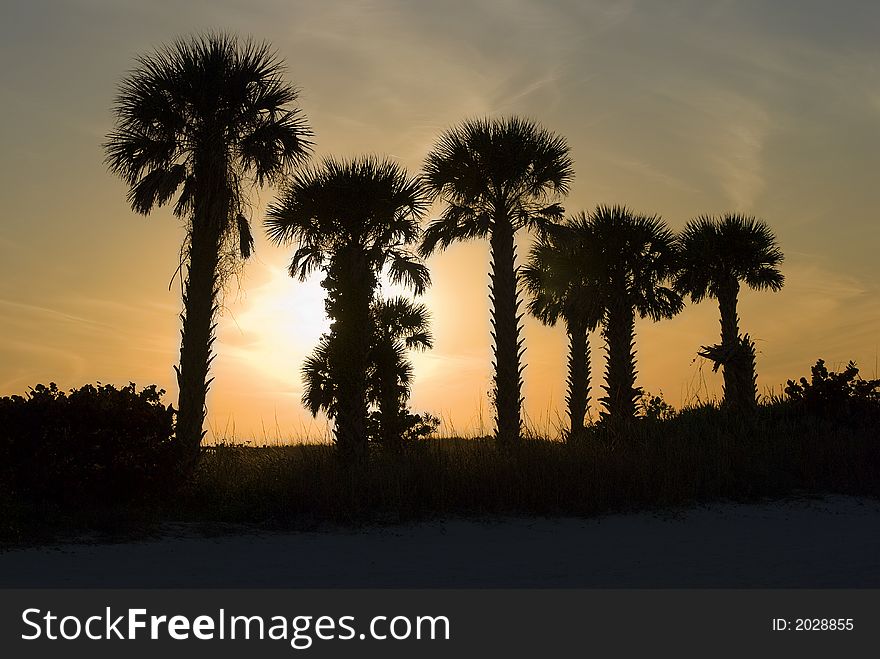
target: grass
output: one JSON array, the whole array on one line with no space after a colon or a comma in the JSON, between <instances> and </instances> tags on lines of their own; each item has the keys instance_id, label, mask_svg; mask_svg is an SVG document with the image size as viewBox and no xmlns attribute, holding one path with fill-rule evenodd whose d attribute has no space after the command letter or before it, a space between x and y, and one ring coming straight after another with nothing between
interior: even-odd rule
<instances>
[{"instance_id":1,"label":"grass","mask_svg":"<svg viewBox=\"0 0 880 659\"><path fill-rule=\"evenodd\" d=\"M373 451L368 464L354 467L340 463L331 445L264 446L220 445L207 448L195 477L184 487L137 498L127 504L80 502L75 506L4 500L0 538L8 542L38 542L82 531L126 538L151 532L164 522L186 522L204 529L242 525L273 529L310 529L324 526L394 523L452 516L543 515L587 516L723 500L747 501L811 493L831 493L880 497L880 445L873 419L831 420L777 413L767 408L754 420L727 417L711 407L682 412L668 421L642 421L622 433L595 427L580 441L571 443L532 438L509 450L488 439L436 439L422 441L401 454Z\"/></svg>"}]
</instances>

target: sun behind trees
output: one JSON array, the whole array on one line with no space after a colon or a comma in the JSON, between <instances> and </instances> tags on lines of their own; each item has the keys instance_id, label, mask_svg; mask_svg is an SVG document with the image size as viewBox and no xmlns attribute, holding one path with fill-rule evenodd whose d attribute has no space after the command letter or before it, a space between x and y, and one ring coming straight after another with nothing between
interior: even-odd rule
<instances>
[{"instance_id":1,"label":"sun behind trees","mask_svg":"<svg viewBox=\"0 0 880 659\"><path fill-rule=\"evenodd\" d=\"M285 185L279 200L270 206L266 226L269 237L278 244L294 243L297 247L289 267L290 275L303 280L316 270L322 270L325 275L322 285L327 291L325 310L332 323L324 348L328 379L333 385L334 403L326 407L335 420L334 437L340 452L348 459L361 460L367 455L370 352L374 330L372 308L381 285L380 276L385 272L393 283L404 284L420 295L430 283L429 270L409 248L420 236L419 220L428 206L428 196L421 179L411 176L395 162L368 156L349 160L325 159L321 165L296 173Z\"/></svg>"},{"instance_id":2,"label":"sun behind trees","mask_svg":"<svg viewBox=\"0 0 880 659\"><path fill-rule=\"evenodd\" d=\"M368 355L367 392L368 404L376 407L368 416L367 438L387 448L398 451L404 448L410 440L428 434L437 427L431 415L413 415L408 407L413 377L412 365L407 358L407 350L428 350L434 345L429 326L430 314L425 306L402 297L388 299L377 298L371 303L370 310L370 346ZM314 416L323 411L332 419L337 417L338 389L331 367L331 355L334 348L334 335L330 333L321 336L318 346L305 361L302 370L303 388L302 403Z\"/></svg>"},{"instance_id":3,"label":"sun behind trees","mask_svg":"<svg viewBox=\"0 0 880 659\"><path fill-rule=\"evenodd\" d=\"M212 33L180 40L137 59L138 66L121 84L114 108L116 125L104 144L107 166L129 186L128 201L136 212L146 215L177 197L173 213L183 220L186 232L179 257L184 280L180 362L176 369L179 388L176 433L182 464L192 466L198 458L202 439L209 370L221 292L226 279L252 252L253 241L248 214L248 188L275 183L309 156L311 132L299 109L292 106L298 92L283 79L284 66L266 43L242 42L230 35Z\"/></svg>"},{"instance_id":4,"label":"sun behind trees","mask_svg":"<svg viewBox=\"0 0 880 659\"><path fill-rule=\"evenodd\" d=\"M743 285L756 290L781 290L783 254L768 223L735 213L694 218L677 237L660 217L606 204L567 217L561 204L575 175L567 141L531 119L496 116L466 120L439 135L418 176L382 157L328 158L307 167L312 137L280 62L267 45L218 33L184 38L142 57L120 85L113 108L115 125L103 145L108 169L125 182L132 211L145 215L168 203L185 230L180 252L182 299L178 410L163 403L159 387L86 386L66 392L38 384L23 396L0 397L0 540L42 537L41 525L60 529L173 521L286 525L389 521L461 515L585 515L711 500L831 492L879 496L880 379L863 380L852 362L840 373L819 359L809 379L789 380L782 394L757 397L754 342L740 331L737 305ZM248 195L268 184L279 189L264 224L271 241L295 246L288 273L300 281L320 270L330 328L300 368L289 365L291 389L303 379L302 403L313 415L323 410L334 423L334 445L254 446L222 444L201 450L214 337L224 285L254 250ZM429 308L406 297L384 297L387 279L420 296L432 282L423 258L458 241L488 239L494 376L495 438L419 440L437 429L436 418L409 410L415 378L409 351L433 348ZM682 312L685 299L718 301L722 340L698 351L724 373L723 399L674 409L657 397L640 407L636 367L637 317L661 320ZM520 331L518 284L529 294L528 311L545 324L563 323L568 337L568 439L564 444L547 435L523 438L521 420L524 341ZM590 424L590 332L599 330L607 345L601 420ZM517 269L516 237L534 239L525 268ZM443 207L423 231L421 221L434 200ZM451 358L434 364L455 369Z\"/></svg>"},{"instance_id":5,"label":"sun behind trees","mask_svg":"<svg viewBox=\"0 0 880 659\"><path fill-rule=\"evenodd\" d=\"M442 133L427 155L420 177L383 157L329 158L306 168L311 135L278 60L264 44L211 34L184 39L141 58L122 84L113 109L116 123L105 144L107 167L125 181L132 210L144 214L171 202L186 231L179 257L184 287L177 411L162 402L159 388L88 386L65 395L54 385L36 386L23 396L0 398L0 540L36 535L48 511L62 528L105 521L107 506L143 507L144 519L283 524L399 520L468 514L582 515L703 500L828 491L878 496L880 379L862 380L854 363L838 374L818 361L810 379L790 380L781 395L757 398L754 343L740 332L737 308L740 287L777 291L783 286L782 253L768 224L736 213L691 220L677 237L661 218L616 205L565 216L561 203L575 174L567 142L533 120L507 116L470 119ZM320 270L330 328L299 371L290 365L290 383L303 379L302 403L313 414L324 411L334 423L334 446L218 446L200 451L213 340L224 282L254 250L247 194L265 183L278 186L265 223L270 240L296 246L288 272L301 280ZM414 374L409 352L433 347L428 308L405 297L383 297L382 282L389 280L421 295L432 282L423 258L455 241L488 239L496 424L494 440L451 437L421 443L438 427L436 418L409 410ZM675 410L656 396L646 402L636 380L636 318L666 319L683 310L685 298L718 300L722 341L698 351L724 371L724 399ZM563 321L568 338L567 439L521 436L523 341L520 334L518 283L530 294L528 311L547 325ZM590 332L600 330L607 347L601 419L590 424ZM517 270L516 235L534 239L526 266ZM444 206L424 231L421 222L433 200Z\"/></svg>"},{"instance_id":6,"label":"sun behind trees","mask_svg":"<svg viewBox=\"0 0 880 659\"><path fill-rule=\"evenodd\" d=\"M427 155L421 176L411 176L395 162L368 155L345 161L326 157L320 165L296 170L309 157L311 131L294 103L298 92L283 80L283 66L267 46L218 33L183 39L138 59L139 67L124 80L114 107L116 126L105 144L107 166L130 186L128 198L134 211L145 214L177 197L173 212L184 221L186 236L180 251L184 285L176 433L181 462L191 468L199 456L215 327L224 280L250 255L254 244L247 212L250 188L281 183L280 197L270 205L265 229L273 242L296 245L289 274L302 280L318 269L324 273L325 308L332 325L303 365L303 404L314 414L323 410L334 422L334 437L341 454L356 460L367 456L369 439L400 449L406 437L425 433L433 417L412 415L408 408L413 372L405 351L432 347L427 308L402 298L386 300L380 296L383 275L421 295L431 280L422 258L457 241L487 237L491 246L490 285L496 438L504 446L520 440L524 341L521 337L515 235L522 229L538 232L521 280L531 296L529 311L547 325L563 319L569 339L567 400L571 438L583 434L589 403L590 359L589 332L600 327L608 348L602 416L616 422L634 420L642 390L636 386L635 318L668 319L683 309L682 296L719 299L723 340L699 352L724 370L724 407L749 410L756 405L754 347L747 335L740 337L736 309L739 284L778 290L784 281L777 268L783 257L767 224L753 218L728 214L718 220L702 217L689 223L677 238L659 217L637 214L623 206L601 206L563 221L562 201L575 174L566 140L531 120L514 116L469 119L444 132ZM423 232L419 222L434 198L446 206Z\"/></svg>"}]
</instances>

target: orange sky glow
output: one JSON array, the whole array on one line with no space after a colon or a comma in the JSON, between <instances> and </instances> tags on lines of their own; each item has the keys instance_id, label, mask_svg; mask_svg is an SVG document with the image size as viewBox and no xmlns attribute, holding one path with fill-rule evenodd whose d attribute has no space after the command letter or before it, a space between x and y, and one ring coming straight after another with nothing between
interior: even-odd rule
<instances>
[{"instance_id":1,"label":"orange sky glow","mask_svg":"<svg viewBox=\"0 0 880 659\"><path fill-rule=\"evenodd\" d=\"M439 132L469 116L521 114L568 138L577 172L565 207L571 213L612 202L663 217L675 231L697 214L742 211L767 220L785 253L785 288L779 293L742 293L741 328L757 342L760 393L779 392L786 379L806 375L818 357L836 367L854 359L867 376L878 377L880 201L880 44L880 5L857 2L698 2L501 0L430 2L407 0L187 3L80 0L61 4L41 1L7 3L1 11L0 131L0 395L20 394L38 382L77 387L88 382L159 384L176 400L173 366L178 357L180 290L174 276L183 229L167 208L141 218L126 206L124 184L105 171L101 143L114 122L110 110L117 86L137 55L182 35L214 28L270 41L287 64L289 80L301 89L300 105L315 131L316 156L373 153L394 157L415 174ZM225 292L208 407L209 438L261 442L329 438L327 422L310 416L301 406L300 365L326 327L319 275L301 284L285 274L292 249L272 246L260 230L255 255ZM491 384L487 244L459 244L428 259L434 284L423 298L432 313L435 349L416 355L412 408L442 417L444 434L489 434L493 426L486 396ZM637 323L638 385L678 406L718 396L722 379L695 352L719 338L718 307L709 300L668 321ZM565 331L526 319L525 389L527 425L546 435L564 426ZM603 341L593 335L593 415L604 366ZM274 190L265 189L252 195L254 226L260 227ZM530 236L519 237L520 263L528 250Z\"/></svg>"}]
</instances>

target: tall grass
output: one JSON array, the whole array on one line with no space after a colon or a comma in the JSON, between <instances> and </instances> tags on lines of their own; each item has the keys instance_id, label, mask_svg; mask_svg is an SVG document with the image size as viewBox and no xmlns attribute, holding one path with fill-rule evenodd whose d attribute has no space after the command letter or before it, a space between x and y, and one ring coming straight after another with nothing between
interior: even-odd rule
<instances>
[{"instance_id":1,"label":"tall grass","mask_svg":"<svg viewBox=\"0 0 880 659\"><path fill-rule=\"evenodd\" d=\"M451 516L548 515L584 516L723 500L743 501L810 493L834 493L880 497L880 446L877 415L830 419L786 412L783 406L765 406L753 420L730 416L708 406L681 412L666 420L641 419L622 430L594 425L581 440L571 443L531 437L518 446L503 448L490 439L430 439L417 442L402 453L374 450L367 464L352 466L339 461L333 446L324 443L278 446L218 445L207 447L197 473L188 483L118 505L108 501L29 502L0 495L0 541L33 541L90 529L123 535L146 532L165 522L186 522L209 527L232 524L281 529L317 528L323 525L391 523Z\"/></svg>"},{"instance_id":2,"label":"tall grass","mask_svg":"<svg viewBox=\"0 0 880 659\"><path fill-rule=\"evenodd\" d=\"M641 421L621 432L595 427L587 437L573 444L531 437L518 447L502 448L489 439L437 439L421 441L402 454L375 451L368 464L355 467L339 463L331 446L246 447L218 446L208 450L196 478L171 508L181 518L229 522L255 522L286 525L319 522L346 523L407 520L453 515L590 515L723 499L742 500L783 496L799 492L825 492L880 496L880 447L873 424L866 420L844 424L818 419L765 413L753 420L725 417L711 407L687 411L667 421Z\"/></svg>"}]
</instances>

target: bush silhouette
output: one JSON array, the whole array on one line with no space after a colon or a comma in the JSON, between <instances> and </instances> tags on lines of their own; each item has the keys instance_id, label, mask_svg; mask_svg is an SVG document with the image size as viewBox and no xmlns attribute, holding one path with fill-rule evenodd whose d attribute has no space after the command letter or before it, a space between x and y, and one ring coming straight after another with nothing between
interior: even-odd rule
<instances>
[{"instance_id":1,"label":"bush silhouette","mask_svg":"<svg viewBox=\"0 0 880 659\"><path fill-rule=\"evenodd\" d=\"M66 394L52 382L48 387L39 383L24 396L0 397L0 477L14 494L69 503L92 498L128 500L141 496L166 482L175 471L175 460L171 451L175 411L161 402L164 391L152 385L138 392L133 383L118 389L111 385L85 385Z\"/></svg>"},{"instance_id":2,"label":"bush silhouette","mask_svg":"<svg viewBox=\"0 0 880 659\"><path fill-rule=\"evenodd\" d=\"M405 408L400 410L396 430L398 434L392 443L384 441L381 412L377 410L372 411L369 415L367 422L369 437L374 441L381 443L387 448L399 450L406 446L410 446L416 441L425 439L437 431L440 424L440 419L434 415L426 412L420 414L412 412Z\"/></svg>"},{"instance_id":3,"label":"bush silhouette","mask_svg":"<svg viewBox=\"0 0 880 659\"><path fill-rule=\"evenodd\" d=\"M677 413L676 409L664 399L662 392L657 395L647 393L643 393L638 403L639 410L644 418L650 421L657 422L667 421L673 419Z\"/></svg>"},{"instance_id":4,"label":"bush silhouette","mask_svg":"<svg viewBox=\"0 0 880 659\"><path fill-rule=\"evenodd\" d=\"M829 371L823 359L819 359L811 369L811 380L801 377L798 381L788 380L784 392L788 401L801 412L814 415L839 417L854 416L862 416L872 413L880 413L880 379L868 380L859 377L859 369L851 360L842 372Z\"/></svg>"}]
</instances>

